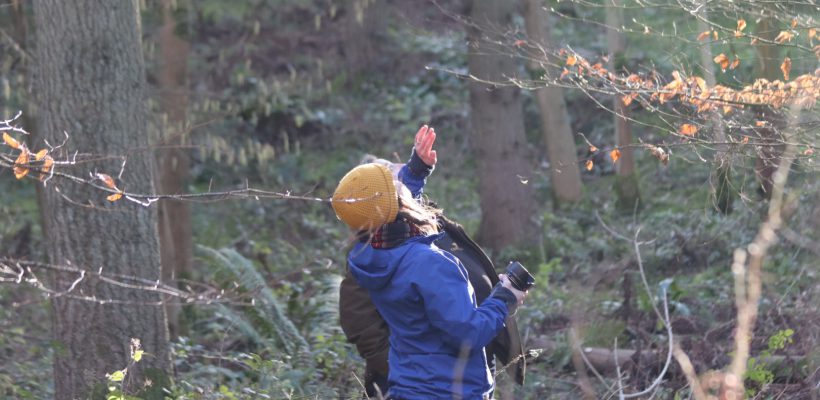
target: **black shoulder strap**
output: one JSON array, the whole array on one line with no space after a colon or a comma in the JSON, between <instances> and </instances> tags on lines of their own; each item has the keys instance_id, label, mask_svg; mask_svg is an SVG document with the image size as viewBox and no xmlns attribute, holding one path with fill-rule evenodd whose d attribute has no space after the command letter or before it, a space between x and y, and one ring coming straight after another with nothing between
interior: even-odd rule
<instances>
[{"instance_id":1,"label":"black shoulder strap","mask_svg":"<svg viewBox=\"0 0 820 400\"><path fill-rule=\"evenodd\" d=\"M467 269L470 281L475 291L477 300L480 304L488 296L492 288L499 280L498 275L491 260L487 255L466 233L461 225L448 219L442 215L438 215L439 225L446 234L442 248L457 257ZM526 367L526 361L519 331L514 317L509 317L506 322L506 326L488 346L487 350L494 355L517 383L523 385ZM516 365L506 365L512 362Z\"/></svg>"}]
</instances>

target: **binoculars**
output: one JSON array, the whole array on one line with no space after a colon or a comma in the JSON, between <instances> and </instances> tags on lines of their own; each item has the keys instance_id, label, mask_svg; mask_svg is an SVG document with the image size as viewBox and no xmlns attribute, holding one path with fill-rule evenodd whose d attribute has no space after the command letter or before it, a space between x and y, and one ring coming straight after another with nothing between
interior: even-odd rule
<instances>
[{"instance_id":1,"label":"binoculars","mask_svg":"<svg viewBox=\"0 0 820 400\"><path fill-rule=\"evenodd\" d=\"M527 291L536 283L534 278L523 265L516 261L512 261L507 267L505 272L509 278L510 282L514 288L520 291Z\"/></svg>"}]
</instances>

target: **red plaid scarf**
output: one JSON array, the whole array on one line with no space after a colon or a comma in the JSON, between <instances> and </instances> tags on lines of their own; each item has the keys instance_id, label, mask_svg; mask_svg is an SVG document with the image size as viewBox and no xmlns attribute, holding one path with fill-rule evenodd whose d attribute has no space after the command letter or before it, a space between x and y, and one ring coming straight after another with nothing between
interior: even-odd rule
<instances>
[{"instance_id":1,"label":"red plaid scarf","mask_svg":"<svg viewBox=\"0 0 820 400\"><path fill-rule=\"evenodd\" d=\"M370 243L373 248L380 249L387 249L397 247L406 240L412 237L422 235L420 229L414 224L403 220L399 220L395 222L382 225L373 235L370 239Z\"/></svg>"}]
</instances>

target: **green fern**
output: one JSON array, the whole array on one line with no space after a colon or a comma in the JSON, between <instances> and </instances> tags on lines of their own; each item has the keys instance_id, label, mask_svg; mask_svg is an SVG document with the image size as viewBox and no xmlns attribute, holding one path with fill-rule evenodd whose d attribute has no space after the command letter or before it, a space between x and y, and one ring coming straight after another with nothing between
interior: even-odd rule
<instances>
[{"instance_id":1,"label":"green fern","mask_svg":"<svg viewBox=\"0 0 820 400\"><path fill-rule=\"evenodd\" d=\"M254 341L264 342L263 334L272 334L287 354L293 357L302 358L309 353L309 345L305 338L300 334L295 325L285 314L279 301L263 277L256 269L252 262L234 250L227 248L218 250L198 245L196 250L209 258L220 268L230 273L238 285L246 290L255 292L255 307L244 311L245 318L239 318L236 313L229 314L237 317L237 321L250 319L252 323L245 322L237 325Z\"/></svg>"}]
</instances>

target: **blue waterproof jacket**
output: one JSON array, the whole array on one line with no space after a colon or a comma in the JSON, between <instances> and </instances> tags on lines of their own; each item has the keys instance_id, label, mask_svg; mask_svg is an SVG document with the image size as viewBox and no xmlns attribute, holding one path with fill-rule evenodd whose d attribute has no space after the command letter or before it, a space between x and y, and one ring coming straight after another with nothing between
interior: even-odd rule
<instances>
[{"instance_id":1,"label":"blue waterproof jacket","mask_svg":"<svg viewBox=\"0 0 820 400\"><path fill-rule=\"evenodd\" d=\"M359 285L367 289L377 309L390 327L389 380L389 396L399 399L481 399L494 389L493 379L487 366L484 348L503 327L508 311L507 304L501 299L491 296L478 307L466 270L459 260L449 253L436 247L434 243L441 235L413 237L397 247L386 249L376 249L366 243L357 243L349 254L348 261L351 273Z\"/></svg>"}]
</instances>

